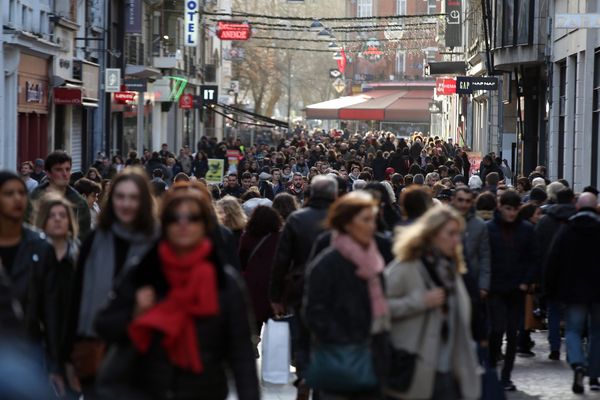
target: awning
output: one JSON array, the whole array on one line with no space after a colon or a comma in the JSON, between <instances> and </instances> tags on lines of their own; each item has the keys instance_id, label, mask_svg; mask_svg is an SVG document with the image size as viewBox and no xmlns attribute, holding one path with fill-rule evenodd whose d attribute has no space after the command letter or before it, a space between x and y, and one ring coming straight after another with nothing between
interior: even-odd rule
<instances>
[{"instance_id":1,"label":"awning","mask_svg":"<svg viewBox=\"0 0 600 400\"><path fill-rule=\"evenodd\" d=\"M143 65L137 65L127 64L125 70L125 75L128 77L136 78L153 79L157 79L163 76L160 70L150 67Z\"/></svg>"},{"instance_id":2,"label":"awning","mask_svg":"<svg viewBox=\"0 0 600 400\"><path fill-rule=\"evenodd\" d=\"M353 96L349 96L307 106L305 110L308 119L366 120L412 122L429 122L430 118L429 107L433 94L431 89L419 90L406 88L399 90L374 90Z\"/></svg>"}]
</instances>

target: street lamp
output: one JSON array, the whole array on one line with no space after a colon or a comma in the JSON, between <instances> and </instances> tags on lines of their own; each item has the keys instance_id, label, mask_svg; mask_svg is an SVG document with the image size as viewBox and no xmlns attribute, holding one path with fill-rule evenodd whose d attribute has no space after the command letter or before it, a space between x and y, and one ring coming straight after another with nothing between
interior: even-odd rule
<instances>
[{"instance_id":1,"label":"street lamp","mask_svg":"<svg viewBox=\"0 0 600 400\"><path fill-rule=\"evenodd\" d=\"M334 36L329 29L325 28L326 29L322 29L317 35L318 38L323 40L327 40L335 38Z\"/></svg>"},{"instance_id":2,"label":"street lamp","mask_svg":"<svg viewBox=\"0 0 600 400\"><path fill-rule=\"evenodd\" d=\"M328 48L330 51L337 52L341 51L342 47L340 46L335 42L330 42L328 46Z\"/></svg>"},{"instance_id":3,"label":"street lamp","mask_svg":"<svg viewBox=\"0 0 600 400\"><path fill-rule=\"evenodd\" d=\"M338 60L342 60L343 58L342 53L338 51L339 52L335 52L333 56L333 59L337 61Z\"/></svg>"}]
</instances>

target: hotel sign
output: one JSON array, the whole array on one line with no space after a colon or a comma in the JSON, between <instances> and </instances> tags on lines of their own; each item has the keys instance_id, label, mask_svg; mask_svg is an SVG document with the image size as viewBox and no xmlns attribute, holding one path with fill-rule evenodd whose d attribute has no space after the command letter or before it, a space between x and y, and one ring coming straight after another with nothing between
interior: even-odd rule
<instances>
[{"instance_id":1,"label":"hotel sign","mask_svg":"<svg viewBox=\"0 0 600 400\"><path fill-rule=\"evenodd\" d=\"M184 31L184 45L190 47L198 46L199 15L200 7L200 0L185 0L185 8Z\"/></svg>"}]
</instances>

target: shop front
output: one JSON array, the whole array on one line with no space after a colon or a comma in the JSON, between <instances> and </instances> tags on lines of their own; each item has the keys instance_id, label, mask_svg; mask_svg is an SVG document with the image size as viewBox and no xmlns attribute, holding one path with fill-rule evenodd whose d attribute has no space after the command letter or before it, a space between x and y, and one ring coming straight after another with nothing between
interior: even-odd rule
<instances>
[{"instance_id":1,"label":"shop front","mask_svg":"<svg viewBox=\"0 0 600 400\"><path fill-rule=\"evenodd\" d=\"M34 160L38 158L45 158L48 153L48 75L49 63L47 59L28 54L21 53L18 72L17 143L17 163Z\"/></svg>"}]
</instances>

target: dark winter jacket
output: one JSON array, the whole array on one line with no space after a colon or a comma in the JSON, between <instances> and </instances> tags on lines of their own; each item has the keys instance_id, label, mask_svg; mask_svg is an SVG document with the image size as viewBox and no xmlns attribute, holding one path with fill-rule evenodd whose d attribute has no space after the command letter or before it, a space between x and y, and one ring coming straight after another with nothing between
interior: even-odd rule
<instances>
[{"instance_id":1,"label":"dark winter jacket","mask_svg":"<svg viewBox=\"0 0 600 400\"><path fill-rule=\"evenodd\" d=\"M269 285L272 263L280 236L279 232L267 236L265 240L261 243L262 237L256 237L245 232L241 237L239 251L242 273L246 282L254 310L254 314L257 322L265 322L272 316L272 312L269 299Z\"/></svg>"},{"instance_id":2,"label":"dark winter jacket","mask_svg":"<svg viewBox=\"0 0 600 400\"><path fill-rule=\"evenodd\" d=\"M62 345L64 341L63 328L67 304L61 304L60 287L61 278L58 273L57 262L54 250L46 238L45 234L24 227L21 241L8 275L14 298L18 301L22 310L25 329L29 340L37 344L43 344L49 359L49 368L57 372L60 371Z\"/></svg>"},{"instance_id":3,"label":"dark winter jacket","mask_svg":"<svg viewBox=\"0 0 600 400\"><path fill-rule=\"evenodd\" d=\"M383 181L385 178L385 171L387 167L387 161L385 158L381 157L375 157L373 160L372 165L374 177L375 182L376 181Z\"/></svg>"},{"instance_id":4,"label":"dark winter jacket","mask_svg":"<svg viewBox=\"0 0 600 400\"><path fill-rule=\"evenodd\" d=\"M598 253L597 249L600 242L600 216L595 211L596 210L582 210L570 218L567 223L560 228L552 243L548 259L546 275L546 292L550 299L568 304L579 304L600 303L600 292L597 287L600 280L600 266L598 262Z\"/></svg>"},{"instance_id":5,"label":"dark winter jacket","mask_svg":"<svg viewBox=\"0 0 600 400\"><path fill-rule=\"evenodd\" d=\"M367 282L356 275L356 267L352 262L342 256L338 250L331 247L322 252L309 265L307 270L305 294L303 305L303 314L308 328L316 341L320 343L363 343L369 338L372 321L371 306Z\"/></svg>"},{"instance_id":6,"label":"dark winter jacket","mask_svg":"<svg viewBox=\"0 0 600 400\"><path fill-rule=\"evenodd\" d=\"M502 220L500 214L496 212L494 218L487 223L491 252L491 276L490 293L509 293L517 290L521 284L535 284L538 271L539 257L532 224L526 221L518 221L509 225Z\"/></svg>"},{"instance_id":7,"label":"dark winter jacket","mask_svg":"<svg viewBox=\"0 0 600 400\"><path fill-rule=\"evenodd\" d=\"M489 291L490 287L491 272L490 259L490 244L488 230L485 222L475 214L474 209L466 216L465 243L465 254L471 274L478 289Z\"/></svg>"},{"instance_id":8,"label":"dark winter jacket","mask_svg":"<svg viewBox=\"0 0 600 400\"><path fill-rule=\"evenodd\" d=\"M226 398L228 390L226 368L230 368L236 385L238 399L259 400L259 391L254 353L251 337L253 330L253 323L243 282L241 278L231 266L220 266L216 260L219 285L219 316L196 319L196 328L204 371L199 375L176 367L169 361L158 334L154 338L147 353L136 355L130 384L155 399L187 399L196 398L220 400ZM144 286L152 286L159 302L166 296L169 288L161 264L156 245L146 256L138 266L131 270L116 289L111 301L105 310L101 311L96 320L96 329L100 336L109 343L128 343L127 327L131 322L135 304L136 290Z\"/></svg>"},{"instance_id":9,"label":"dark winter jacket","mask_svg":"<svg viewBox=\"0 0 600 400\"><path fill-rule=\"evenodd\" d=\"M481 179L485 186L486 181L485 180L488 174L492 172L494 172L498 173L500 181L504 179L504 174L502 170L499 166L492 162L492 164L488 165L487 166L482 163L480 168L480 172L479 174Z\"/></svg>"},{"instance_id":10,"label":"dark winter jacket","mask_svg":"<svg viewBox=\"0 0 600 400\"><path fill-rule=\"evenodd\" d=\"M277 246L271 275L270 292L271 302L278 303L285 301L288 305L299 306L302 298L302 290L306 264L313 244L318 236L324 229L324 223L331 201L312 198L307 207L293 212L288 218Z\"/></svg>"},{"instance_id":11,"label":"dark winter jacket","mask_svg":"<svg viewBox=\"0 0 600 400\"><path fill-rule=\"evenodd\" d=\"M563 225L567 224L568 220L576 213L576 207L572 204L556 204L548 207L545 214L535 226L535 231L536 239L542 260L541 276L543 281L545 274L549 253L550 253L553 240L555 236Z\"/></svg>"},{"instance_id":12,"label":"dark winter jacket","mask_svg":"<svg viewBox=\"0 0 600 400\"><path fill-rule=\"evenodd\" d=\"M192 163L192 173L196 178L200 179L205 177L207 172L208 172L209 167L208 166L208 161L205 159L199 160L195 159Z\"/></svg>"}]
</instances>

